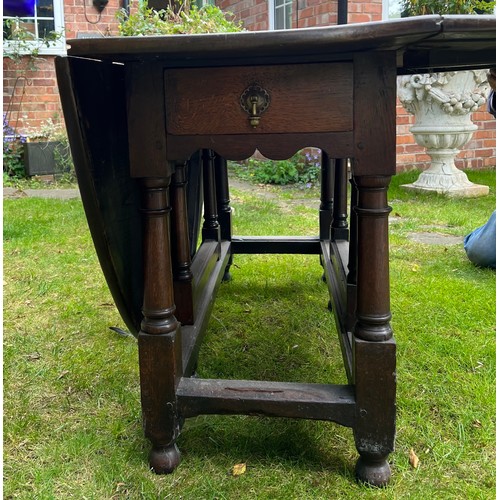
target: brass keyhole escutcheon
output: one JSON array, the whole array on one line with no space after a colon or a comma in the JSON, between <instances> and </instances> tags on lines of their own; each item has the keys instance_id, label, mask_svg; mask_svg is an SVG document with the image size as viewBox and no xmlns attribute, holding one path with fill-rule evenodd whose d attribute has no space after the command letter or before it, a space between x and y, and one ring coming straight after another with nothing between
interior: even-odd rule
<instances>
[{"instance_id":1,"label":"brass keyhole escutcheon","mask_svg":"<svg viewBox=\"0 0 500 500\"><path fill-rule=\"evenodd\" d=\"M240 98L241 107L249 114L250 125L255 128L259 125L262 114L268 109L270 102L270 97L267 91L257 84L253 84L244 91Z\"/></svg>"}]
</instances>

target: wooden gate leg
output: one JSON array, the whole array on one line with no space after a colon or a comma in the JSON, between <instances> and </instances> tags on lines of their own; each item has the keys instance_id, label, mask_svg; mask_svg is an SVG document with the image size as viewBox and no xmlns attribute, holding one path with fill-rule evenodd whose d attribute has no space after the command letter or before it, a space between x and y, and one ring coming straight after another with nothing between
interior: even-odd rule
<instances>
[{"instance_id":1,"label":"wooden gate leg","mask_svg":"<svg viewBox=\"0 0 500 500\"><path fill-rule=\"evenodd\" d=\"M351 188L350 226L349 229L349 254L348 263L347 286L347 309L346 330L352 332L355 324L355 318L357 295L356 287L357 283L357 258L358 248L357 244L358 238L357 226L358 228L357 215L355 209L358 205L358 191L353 179L350 180Z\"/></svg>"},{"instance_id":2,"label":"wooden gate leg","mask_svg":"<svg viewBox=\"0 0 500 500\"><path fill-rule=\"evenodd\" d=\"M151 441L150 466L157 473L171 473L180 462L180 454L175 441L181 429L177 413L175 392L181 374L182 360L180 326L174 314L175 311L169 230L169 213L168 188L170 182L169 178L147 179L143 182L144 246L144 288L143 319L138 339L142 413L145 435Z\"/></svg>"},{"instance_id":3,"label":"wooden gate leg","mask_svg":"<svg viewBox=\"0 0 500 500\"><path fill-rule=\"evenodd\" d=\"M355 209L358 221L357 298L356 321L354 329L354 379L356 394L356 411L354 431L355 443L360 456L356 466L356 475L359 480L376 486L383 486L387 484L391 474L387 458L394 448L395 428L396 363L395 356L395 344L390 323L389 262L388 233L388 216L391 209L387 205L387 192L390 176L362 176L354 178L358 193L358 205Z\"/></svg>"},{"instance_id":4,"label":"wooden gate leg","mask_svg":"<svg viewBox=\"0 0 500 500\"><path fill-rule=\"evenodd\" d=\"M215 180L216 188L217 210L218 219L221 233L221 239L224 240L231 241L232 237L232 216L230 204L229 188L227 162L224 158L216 154L215 157ZM223 277L223 281L230 281L231 277L230 272L230 267L232 263L232 256L231 256L227 266Z\"/></svg>"},{"instance_id":5,"label":"wooden gate leg","mask_svg":"<svg viewBox=\"0 0 500 500\"><path fill-rule=\"evenodd\" d=\"M214 164L215 156L213 150L204 149L202 153L203 165L203 177L204 199L204 220L202 228L202 241L215 240L220 242L220 226L218 221L215 176L215 168Z\"/></svg>"},{"instance_id":6,"label":"wooden gate leg","mask_svg":"<svg viewBox=\"0 0 500 500\"><path fill-rule=\"evenodd\" d=\"M335 174L334 187L335 185L334 194L333 218L332 225L332 239L339 240L347 240L349 237L349 233L347 219L347 159L343 158L339 159L335 159L334 170Z\"/></svg>"},{"instance_id":7,"label":"wooden gate leg","mask_svg":"<svg viewBox=\"0 0 500 500\"><path fill-rule=\"evenodd\" d=\"M322 152L321 159L321 188L319 214L319 227L320 239L325 240L333 239L333 234L331 230L333 218L334 202L334 163L336 160L332 159L324 152Z\"/></svg>"},{"instance_id":8,"label":"wooden gate leg","mask_svg":"<svg viewBox=\"0 0 500 500\"><path fill-rule=\"evenodd\" d=\"M193 275L191 271L191 261L188 220L188 211L186 193L186 170L187 166L185 162L175 164L175 171L172 178L172 184L170 190L173 210L171 223L172 229L171 233L174 286L174 292L176 308L176 318L183 324L193 324L194 320L193 285Z\"/></svg>"}]
</instances>

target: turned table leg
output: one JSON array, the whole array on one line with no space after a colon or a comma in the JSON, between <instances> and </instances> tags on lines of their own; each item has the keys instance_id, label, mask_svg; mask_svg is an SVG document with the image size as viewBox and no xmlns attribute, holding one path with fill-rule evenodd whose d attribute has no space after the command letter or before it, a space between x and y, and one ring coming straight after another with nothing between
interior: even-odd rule
<instances>
[{"instance_id":1,"label":"turned table leg","mask_svg":"<svg viewBox=\"0 0 500 500\"><path fill-rule=\"evenodd\" d=\"M216 154L214 163L215 173L216 194L218 219L221 233L221 239L224 240L231 241L232 237L232 216L230 204L228 173L227 162L224 158ZM224 274L223 281L230 281L231 277L230 271L230 267L232 264L232 256L231 256Z\"/></svg>"},{"instance_id":2,"label":"turned table leg","mask_svg":"<svg viewBox=\"0 0 500 500\"><path fill-rule=\"evenodd\" d=\"M349 236L347 217L347 159L343 158L335 159L334 170L334 187L335 185L334 194L333 217L332 224L332 239L341 240L347 240Z\"/></svg>"},{"instance_id":3,"label":"turned table leg","mask_svg":"<svg viewBox=\"0 0 500 500\"><path fill-rule=\"evenodd\" d=\"M355 443L360 456L356 466L356 476L360 481L377 486L385 486L389 481L391 473L386 457L394 450L395 427L395 401L396 389L395 370L396 366L394 341L390 321L388 223L388 216L391 209L387 205L387 192L390 176L354 177L354 182L358 192L358 204L354 209L357 215L357 245L358 249L357 262L357 294L356 323L354 327L354 379L356 395L356 411L354 431Z\"/></svg>"},{"instance_id":4,"label":"turned table leg","mask_svg":"<svg viewBox=\"0 0 500 500\"><path fill-rule=\"evenodd\" d=\"M193 324L194 320L193 277L191 270L191 259L189 235L188 215L188 211L186 191L186 170L187 166L185 162L180 162L175 164L175 170L172 177L172 181L170 189L172 206L171 231L173 273L174 281L174 292L176 308L176 318L183 324Z\"/></svg>"},{"instance_id":5,"label":"turned table leg","mask_svg":"<svg viewBox=\"0 0 500 500\"><path fill-rule=\"evenodd\" d=\"M348 268L347 281L347 303L346 326L346 331L352 331L355 323L356 302L357 300L356 294L357 276L357 256L358 248L357 244L358 238L357 225L357 215L355 209L358 205L358 191L353 179L350 180L351 188L351 205L350 209L349 246Z\"/></svg>"},{"instance_id":6,"label":"turned table leg","mask_svg":"<svg viewBox=\"0 0 500 500\"><path fill-rule=\"evenodd\" d=\"M174 314L175 310L169 229L169 213L168 188L170 182L169 178L146 179L143 183L144 247L144 288L143 319L138 341L142 412L145 435L151 441L150 466L157 473L171 473L180 462L180 454L175 442L180 430L180 422L177 414L175 393L181 371L182 361L180 326Z\"/></svg>"},{"instance_id":7,"label":"turned table leg","mask_svg":"<svg viewBox=\"0 0 500 500\"><path fill-rule=\"evenodd\" d=\"M321 189L320 196L319 219L319 227L320 239L325 240L333 239L333 234L331 234L331 228L333 219L334 199L334 164L336 160L330 158L327 153L323 151L321 157Z\"/></svg>"},{"instance_id":8,"label":"turned table leg","mask_svg":"<svg viewBox=\"0 0 500 500\"><path fill-rule=\"evenodd\" d=\"M221 232L218 219L215 176L215 155L213 151L205 149L202 153L203 165L203 177L204 199L204 221L202 227L202 241L213 240L220 241L220 236Z\"/></svg>"}]
</instances>

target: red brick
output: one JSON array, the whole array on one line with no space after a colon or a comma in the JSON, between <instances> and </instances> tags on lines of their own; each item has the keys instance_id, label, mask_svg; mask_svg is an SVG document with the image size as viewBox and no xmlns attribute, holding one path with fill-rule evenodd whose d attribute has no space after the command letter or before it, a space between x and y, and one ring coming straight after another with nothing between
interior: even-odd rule
<instances>
[{"instance_id":1,"label":"red brick","mask_svg":"<svg viewBox=\"0 0 500 500\"><path fill-rule=\"evenodd\" d=\"M299 17L303 19L304 18L311 17L315 14L315 10L313 7L309 7L299 11Z\"/></svg>"},{"instance_id":2,"label":"red brick","mask_svg":"<svg viewBox=\"0 0 500 500\"><path fill-rule=\"evenodd\" d=\"M352 13L349 16L349 22L352 23L364 23L369 22L372 20L370 15L366 14L362 14Z\"/></svg>"},{"instance_id":3,"label":"red brick","mask_svg":"<svg viewBox=\"0 0 500 500\"><path fill-rule=\"evenodd\" d=\"M48 57L39 66L39 71L23 73L23 65L19 66L4 58L4 109L8 108L11 94L18 75L24 74L30 79L33 85L26 87L20 112L17 113L22 91L22 81L19 80L14 103L10 103L10 108L21 125L28 127L39 126L48 118L53 117L55 113L61 114L53 63L53 57ZM496 123L483 105L481 110L474 113L472 118L479 128L467 148L460 153L458 163L483 167L496 165ZM397 170L413 168L427 168L430 160L424 149L416 144L409 129L414 122L414 117L410 114L397 101ZM83 13L80 0L64 0L67 38L75 37L78 32L100 31L116 34L118 25L114 16L121 4L121 0L110 0L98 24L94 25L88 23ZM217 4L225 10L229 10L245 21L246 26L252 30L268 29L268 19L267 4L266 0L216 0ZM301 0L299 4L298 21L294 11L294 23L301 27L335 24L337 20L337 3L330 0ZM380 19L382 0L350 0L348 5L349 11L349 22L366 22ZM89 19L95 20L98 16L90 5L87 10Z\"/></svg>"}]
</instances>

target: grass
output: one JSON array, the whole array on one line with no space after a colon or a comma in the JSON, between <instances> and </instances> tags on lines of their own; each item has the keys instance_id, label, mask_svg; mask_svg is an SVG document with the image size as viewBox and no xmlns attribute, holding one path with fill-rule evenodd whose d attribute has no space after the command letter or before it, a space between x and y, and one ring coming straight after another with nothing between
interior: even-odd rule
<instances>
[{"instance_id":1,"label":"grass","mask_svg":"<svg viewBox=\"0 0 500 500\"><path fill-rule=\"evenodd\" d=\"M474 267L467 261L461 245L423 245L408 239L408 233L424 231L459 236L485 222L495 205L495 172L469 172L470 180L491 186L491 195L476 200L451 200L440 196L407 194L399 186L415 179L415 172L395 176L391 188L391 273L393 324L398 347L397 451L391 455L392 483L384 490L368 489L353 482L353 468L357 455L350 430L331 423L243 416L201 416L187 421L178 443L184 460L172 476L154 476L147 468L149 445L142 433L135 339L114 334L108 326L123 327L100 271L80 202L23 198L4 202L4 498L163 499L317 499L350 498L417 499L495 498L495 272ZM244 378L345 383L345 376L317 256L236 256L232 281L222 286L200 356L199 375L205 377ZM313 234L317 216L309 194L299 201L288 190L237 190L232 194L236 234ZM245 461L248 472L236 478L230 474L232 466ZM412 448L421 460L416 470L407 463ZM292 202L301 210L289 209Z\"/></svg>"}]
</instances>

